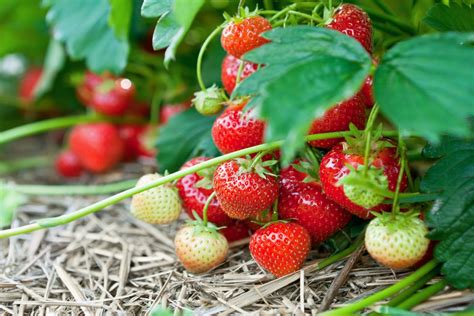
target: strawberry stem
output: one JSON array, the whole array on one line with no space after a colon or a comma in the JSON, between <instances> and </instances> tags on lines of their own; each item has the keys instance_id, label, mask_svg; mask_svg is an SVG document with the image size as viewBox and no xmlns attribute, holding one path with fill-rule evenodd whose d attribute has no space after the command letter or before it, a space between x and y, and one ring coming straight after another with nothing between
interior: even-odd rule
<instances>
[{"instance_id":1,"label":"strawberry stem","mask_svg":"<svg viewBox=\"0 0 474 316\"><path fill-rule=\"evenodd\" d=\"M377 104L375 104L370 112L366 127L364 131L365 140L366 140L365 146L364 157L364 167L365 165L364 173L366 174L369 168L368 163L369 165L369 160L371 145L372 140L371 140L373 124L374 122L378 112L378 108Z\"/></svg>"},{"instance_id":2,"label":"strawberry stem","mask_svg":"<svg viewBox=\"0 0 474 316\"><path fill-rule=\"evenodd\" d=\"M226 161L262 151L272 151L279 148L283 145L283 141L274 141L276 142L267 143L247 148L214 158L208 160L190 167L162 177L145 185L139 187L135 187L121 192L83 208L76 211L59 216L40 220L34 223L19 227L4 230L0 230L0 238L5 238L28 233L47 228L63 225L97 212L102 210L107 207L131 197L134 195L150 189L173 181L188 175L220 164ZM351 136L354 132L348 131L342 132L333 132L309 135L305 137L305 141L310 141ZM399 134L397 131L386 131L382 135L389 137L393 137Z\"/></svg>"},{"instance_id":3,"label":"strawberry stem","mask_svg":"<svg viewBox=\"0 0 474 316\"><path fill-rule=\"evenodd\" d=\"M202 45L200 49L197 61L196 72L197 70L197 79L200 87L202 91L206 90L202 77L202 62L205 51L210 43L214 38L215 36L221 32L224 27L226 23L226 22L217 27L206 39Z\"/></svg>"},{"instance_id":4,"label":"strawberry stem","mask_svg":"<svg viewBox=\"0 0 474 316\"><path fill-rule=\"evenodd\" d=\"M387 288L361 300L349 305L320 314L326 316L338 316L349 315L366 308L377 302L385 299L392 296L397 293L410 286L434 269L438 266L438 262L435 260L431 260L420 268L407 277Z\"/></svg>"},{"instance_id":5,"label":"strawberry stem","mask_svg":"<svg viewBox=\"0 0 474 316\"><path fill-rule=\"evenodd\" d=\"M244 61L242 60L241 59L240 64L238 70L236 79L236 83L235 86L236 86L240 83L241 79L242 72L244 67Z\"/></svg>"},{"instance_id":6,"label":"strawberry stem","mask_svg":"<svg viewBox=\"0 0 474 316\"><path fill-rule=\"evenodd\" d=\"M211 195L210 195L206 201L205 205L203 209L202 218L204 226L207 227L208 221L208 214L207 216L209 206L212 201L215 197L216 196L216 192L214 190Z\"/></svg>"},{"instance_id":7,"label":"strawberry stem","mask_svg":"<svg viewBox=\"0 0 474 316\"><path fill-rule=\"evenodd\" d=\"M294 15L301 17L302 17L311 21L317 22L318 23L322 23L323 21L323 19L307 14L298 11L290 10L289 9L288 13Z\"/></svg>"},{"instance_id":8,"label":"strawberry stem","mask_svg":"<svg viewBox=\"0 0 474 316\"><path fill-rule=\"evenodd\" d=\"M43 167L51 164L53 158L50 156L40 156L38 157L30 157L22 159L15 160L9 161L0 161L0 175L2 175L21 170L26 169L38 167Z\"/></svg>"},{"instance_id":9,"label":"strawberry stem","mask_svg":"<svg viewBox=\"0 0 474 316\"><path fill-rule=\"evenodd\" d=\"M262 152L258 153L252 161L252 162L249 168L250 170L254 170L255 168L255 167L264 155L268 153L268 151L260 151Z\"/></svg>"},{"instance_id":10,"label":"strawberry stem","mask_svg":"<svg viewBox=\"0 0 474 316\"><path fill-rule=\"evenodd\" d=\"M398 147L399 145L400 151L400 168L395 192L393 200L392 209L392 216L394 216L395 217L399 210L399 200L400 188L404 173L404 169L406 168L406 149L405 145L401 136L399 136Z\"/></svg>"},{"instance_id":11,"label":"strawberry stem","mask_svg":"<svg viewBox=\"0 0 474 316\"><path fill-rule=\"evenodd\" d=\"M432 296L444 289L447 284L447 280L443 279L432 285L427 287L419 292L413 295L403 302L397 305L396 307L399 308L409 310L428 299Z\"/></svg>"}]
</instances>

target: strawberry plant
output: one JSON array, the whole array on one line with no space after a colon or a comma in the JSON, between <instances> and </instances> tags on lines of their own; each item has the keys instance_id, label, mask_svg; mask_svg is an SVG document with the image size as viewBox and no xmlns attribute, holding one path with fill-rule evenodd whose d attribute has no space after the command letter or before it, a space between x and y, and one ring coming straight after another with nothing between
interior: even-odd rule
<instances>
[{"instance_id":1,"label":"strawberry plant","mask_svg":"<svg viewBox=\"0 0 474 316\"><path fill-rule=\"evenodd\" d=\"M474 10L470 1L386 1L370 0L340 1L253 1L155 0L131 1L109 0L47 0L40 5L24 2L13 16L20 22L24 13L36 26L32 43L15 38L16 25L0 22L0 37L8 40L0 49L0 173L7 178L0 185L0 239L67 224L126 200L130 211L129 220L147 222L139 226L164 243L174 239L173 257L165 254L166 260L177 259L168 280L175 274L186 280L188 273L210 275L223 267L235 275L252 263L265 275L258 283L273 278L305 282L305 274L349 257L319 307L323 315L347 315L360 312L384 300L377 313L404 313L447 287L459 290L474 289L474 137L472 120L474 116ZM392 285L339 308L324 312L362 254L371 257L362 261L396 270L411 269L409 275ZM84 195L115 194L59 216L38 218L30 223L17 214L30 195ZM15 160L16 143L29 136L38 141L47 133L56 150L56 157L29 157ZM79 184L58 185L24 184L15 175L50 166L53 159L56 181L73 180ZM247 287L224 294L235 311L241 312L240 302L253 300ZM98 185L96 180L122 177L131 169L145 174L138 179ZM120 266L119 298L124 285L122 278L141 267L124 268ZM172 224L156 231L151 225L181 223L184 216L190 219L178 229ZM3 17L15 4L8 0L0 12ZM246 261L245 266L231 267L236 257ZM167 281L148 312L155 308ZM301 309L307 312L302 289ZM245 250L233 251L234 245L246 246ZM208 314L223 312L217 305ZM434 284L426 285L433 277L440 277ZM175 307L185 302L180 295Z\"/></svg>"}]
</instances>

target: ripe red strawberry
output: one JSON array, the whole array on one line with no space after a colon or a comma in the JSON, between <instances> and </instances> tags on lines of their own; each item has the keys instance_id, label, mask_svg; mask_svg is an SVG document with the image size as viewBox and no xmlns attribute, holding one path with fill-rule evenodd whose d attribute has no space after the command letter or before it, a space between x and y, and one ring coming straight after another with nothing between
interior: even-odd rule
<instances>
[{"instance_id":1,"label":"ripe red strawberry","mask_svg":"<svg viewBox=\"0 0 474 316\"><path fill-rule=\"evenodd\" d=\"M79 100L86 106L90 106L94 90L104 81L104 78L94 73L87 71L84 75L82 82L76 89L76 94Z\"/></svg>"},{"instance_id":2,"label":"ripe red strawberry","mask_svg":"<svg viewBox=\"0 0 474 316\"><path fill-rule=\"evenodd\" d=\"M325 240L348 224L351 218L351 214L334 202L328 199L322 191L320 184L316 182L302 182L306 175L298 171L291 165L280 172L279 211L280 219L295 219L297 223L306 228L311 237L312 243L319 243Z\"/></svg>"},{"instance_id":3,"label":"ripe red strawberry","mask_svg":"<svg viewBox=\"0 0 474 316\"><path fill-rule=\"evenodd\" d=\"M361 91L362 97L363 95L364 102L367 108L372 108L375 102L374 100L373 93L373 78L372 76L368 76L365 81L362 87Z\"/></svg>"},{"instance_id":4,"label":"ripe red strawberry","mask_svg":"<svg viewBox=\"0 0 474 316\"><path fill-rule=\"evenodd\" d=\"M243 113L242 109L245 106L246 102L241 102L241 103L229 106L215 121L212 128L212 136L215 144L221 153L225 154L242 149L258 145L263 143L264 137L265 123L262 121L251 117L252 113L251 110L247 113Z\"/></svg>"},{"instance_id":5,"label":"ripe red strawberry","mask_svg":"<svg viewBox=\"0 0 474 316\"><path fill-rule=\"evenodd\" d=\"M123 161L132 161L139 157L155 157L155 152L154 148L149 146L147 138L154 129L152 126L142 125L121 125L119 129L120 136L124 144L124 150Z\"/></svg>"},{"instance_id":6,"label":"ripe red strawberry","mask_svg":"<svg viewBox=\"0 0 474 316\"><path fill-rule=\"evenodd\" d=\"M242 159L235 159L237 160L228 161L218 166L214 174L213 182L214 190L222 208L229 217L237 219L245 219L255 215L262 211L270 208L278 195L278 182L274 176L265 173L262 166L261 170L248 168L249 161Z\"/></svg>"},{"instance_id":7,"label":"ripe red strawberry","mask_svg":"<svg viewBox=\"0 0 474 316\"><path fill-rule=\"evenodd\" d=\"M82 173L82 167L78 158L73 152L67 150L58 155L55 161L55 168L57 172L61 175L65 177L79 177Z\"/></svg>"},{"instance_id":8,"label":"ripe red strawberry","mask_svg":"<svg viewBox=\"0 0 474 316\"><path fill-rule=\"evenodd\" d=\"M356 204L347 197L344 191L344 185L339 184L350 172L348 165L356 169L364 164L364 156L345 141L336 146L323 157L320 166L319 174L323 190L328 197L346 209L353 214L361 218L366 219L374 217L369 213L372 209L377 211L388 210L391 206L388 204L380 204L372 208L366 208ZM380 150L377 150L371 154L371 159L370 167L381 170L387 181L388 185L387 189L393 192L395 191L400 168L399 159L396 153L396 148L392 147L385 147ZM407 186L405 174L399 190L404 191ZM381 141L378 141L373 148L377 148Z\"/></svg>"},{"instance_id":9,"label":"ripe red strawberry","mask_svg":"<svg viewBox=\"0 0 474 316\"><path fill-rule=\"evenodd\" d=\"M71 132L69 141L71 150L78 158L84 168L90 171L98 173L106 171L112 168L121 160L123 153L123 143L120 137L118 129L114 125L107 123L93 123L75 126Z\"/></svg>"},{"instance_id":10,"label":"ripe red strawberry","mask_svg":"<svg viewBox=\"0 0 474 316\"><path fill-rule=\"evenodd\" d=\"M167 104L163 105L160 109L160 124L166 124L169 120L169 119L178 114L190 108L191 103L189 102L182 102L184 103L174 104Z\"/></svg>"},{"instance_id":11,"label":"ripe red strawberry","mask_svg":"<svg viewBox=\"0 0 474 316\"><path fill-rule=\"evenodd\" d=\"M131 212L134 217L150 224L168 224L175 221L179 218L182 209L180 199L176 189L173 185L168 183L145 191L134 195L131 202ZM161 175L157 174L146 174L139 179L136 185L138 187L148 184L161 178Z\"/></svg>"},{"instance_id":12,"label":"ripe red strawberry","mask_svg":"<svg viewBox=\"0 0 474 316\"><path fill-rule=\"evenodd\" d=\"M212 193L212 178L206 174L193 173L179 179L176 185L181 198L183 201L183 205L186 212L189 216L194 219L193 211L195 211L201 219L203 216L203 209L207 200ZM218 200L214 197L209 206L207 212L208 220L218 226L227 226L233 223L233 220L227 216L227 215L221 208ZM185 163L181 168L181 170L185 169L210 159L206 157L196 157ZM201 186L197 185L198 182L203 183L206 179L208 183L208 187Z\"/></svg>"},{"instance_id":13,"label":"ripe red strawberry","mask_svg":"<svg viewBox=\"0 0 474 316\"><path fill-rule=\"evenodd\" d=\"M331 29L336 30L354 38L361 43L364 48L370 53L372 52L372 26L370 18L365 11L353 4L341 4L335 11L331 21L326 26Z\"/></svg>"},{"instance_id":14,"label":"ripe red strawberry","mask_svg":"<svg viewBox=\"0 0 474 316\"><path fill-rule=\"evenodd\" d=\"M129 79L123 78L118 78L116 79L107 79L94 89L90 103L91 106L98 112L105 115L114 116L121 116L127 111L132 101L135 90L133 83Z\"/></svg>"},{"instance_id":15,"label":"ripe red strawberry","mask_svg":"<svg viewBox=\"0 0 474 316\"><path fill-rule=\"evenodd\" d=\"M426 226L422 220L418 218L418 213L408 212L406 213L399 213L395 215L387 213L382 213L370 222L365 233L365 242L366 248L370 255L379 263L392 269L401 269L411 267L421 260L426 253L428 249L430 241L426 237L428 231Z\"/></svg>"},{"instance_id":16,"label":"ripe red strawberry","mask_svg":"<svg viewBox=\"0 0 474 316\"><path fill-rule=\"evenodd\" d=\"M33 101L34 97L34 93L37 85L41 77L42 73L42 68L30 68L24 75L20 83L19 90L19 96L21 100L28 103Z\"/></svg>"},{"instance_id":17,"label":"ripe red strawberry","mask_svg":"<svg viewBox=\"0 0 474 316\"><path fill-rule=\"evenodd\" d=\"M244 63L240 76L240 81L242 81L253 73L258 69L258 65L253 63L241 60L231 55L227 55L224 59L222 63L221 72L221 80L223 84L224 88L229 95L231 95L236 85L237 77L241 63Z\"/></svg>"},{"instance_id":18,"label":"ripe red strawberry","mask_svg":"<svg viewBox=\"0 0 474 316\"><path fill-rule=\"evenodd\" d=\"M310 250L311 246L310 236L306 229L298 224L294 223L275 222L264 228L260 229L252 235L249 246L251 254L257 263L277 277L283 276L299 270L302 266Z\"/></svg>"},{"instance_id":19,"label":"ripe red strawberry","mask_svg":"<svg viewBox=\"0 0 474 316\"><path fill-rule=\"evenodd\" d=\"M219 232L226 238L228 242L232 242L241 240L250 236L249 231L249 229L243 222L239 221L233 221L233 222L229 224L224 228L220 229Z\"/></svg>"},{"instance_id":20,"label":"ripe red strawberry","mask_svg":"<svg viewBox=\"0 0 474 316\"><path fill-rule=\"evenodd\" d=\"M199 224L194 225L190 224L185 226L178 231L175 237L175 249L177 257L183 265L189 272L197 274L206 272L216 267L225 261L228 251L228 243L226 239L223 235L218 233L212 228L202 226Z\"/></svg>"},{"instance_id":21,"label":"ripe red strawberry","mask_svg":"<svg viewBox=\"0 0 474 316\"><path fill-rule=\"evenodd\" d=\"M249 217L249 218L244 221L245 225L253 232L257 231L259 229L266 224L271 222L273 219L272 214L273 216L273 212L270 210L266 210L262 212L261 212L254 216Z\"/></svg>"},{"instance_id":22,"label":"ripe red strawberry","mask_svg":"<svg viewBox=\"0 0 474 316\"><path fill-rule=\"evenodd\" d=\"M247 52L267 43L269 41L259 35L269 30L272 28L270 22L266 19L260 16L251 16L246 18L235 18L227 24L222 32L221 41L222 46L226 52L237 58L239 58Z\"/></svg>"},{"instance_id":23,"label":"ripe red strawberry","mask_svg":"<svg viewBox=\"0 0 474 316\"><path fill-rule=\"evenodd\" d=\"M366 121L365 106L362 98L360 94L356 94L355 96L334 106L326 111L323 116L313 121L309 133L310 134L324 133L349 130L349 126L352 122L358 129L364 129ZM309 142L311 146L322 148L330 148L344 139L340 138L335 138L333 139L317 140Z\"/></svg>"}]
</instances>

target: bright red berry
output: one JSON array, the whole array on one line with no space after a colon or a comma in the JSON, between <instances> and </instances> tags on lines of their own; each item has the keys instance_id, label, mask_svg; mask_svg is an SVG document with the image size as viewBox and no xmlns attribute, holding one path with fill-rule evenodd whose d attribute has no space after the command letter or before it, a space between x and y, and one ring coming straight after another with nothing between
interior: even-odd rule
<instances>
[{"instance_id":1,"label":"bright red berry","mask_svg":"<svg viewBox=\"0 0 474 316\"><path fill-rule=\"evenodd\" d=\"M264 228L261 228L252 235L249 246L252 256L259 265L270 272L277 277L283 276L299 270L302 266L310 250L311 246L310 236L306 229L297 223L291 223L275 222Z\"/></svg>"},{"instance_id":2,"label":"bright red berry","mask_svg":"<svg viewBox=\"0 0 474 316\"><path fill-rule=\"evenodd\" d=\"M104 78L94 73L87 71L84 75L82 82L76 89L76 94L79 100L86 106L90 106L92 98L93 93L97 86L99 86L104 80Z\"/></svg>"},{"instance_id":3,"label":"bright red berry","mask_svg":"<svg viewBox=\"0 0 474 316\"><path fill-rule=\"evenodd\" d=\"M169 119L178 114L190 108L190 102L182 102L184 103L176 104L169 104L163 105L160 109L160 124L166 124L169 120Z\"/></svg>"},{"instance_id":4,"label":"bright red berry","mask_svg":"<svg viewBox=\"0 0 474 316\"><path fill-rule=\"evenodd\" d=\"M25 74L22 79L20 83L19 90L19 95L22 101L27 102L32 102L34 98L34 93L37 85L41 77L42 73L42 68L30 68Z\"/></svg>"},{"instance_id":5,"label":"bright red berry","mask_svg":"<svg viewBox=\"0 0 474 316\"><path fill-rule=\"evenodd\" d=\"M372 52L372 26L371 21L367 13L357 6L352 4L341 4L335 11L331 21L327 26L329 28L343 33L354 38L361 43L364 48L370 53Z\"/></svg>"},{"instance_id":6,"label":"bright red berry","mask_svg":"<svg viewBox=\"0 0 474 316\"><path fill-rule=\"evenodd\" d=\"M243 222L239 221L233 221L225 227L221 229L219 229L219 232L226 238L228 242L232 242L241 240L250 236L249 231L249 229Z\"/></svg>"},{"instance_id":7,"label":"bright red berry","mask_svg":"<svg viewBox=\"0 0 474 316\"><path fill-rule=\"evenodd\" d=\"M231 106L222 113L215 121L212 128L212 136L215 144L219 151L225 154L242 149L258 145L263 143L264 137L265 123L262 121L251 117L252 115L252 111L245 113L241 110L245 106L245 102L238 105Z\"/></svg>"},{"instance_id":8,"label":"bright red berry","mask_svg":"<svg viewBox=\"0 0 474 316\"><path fill-rule=\"evenodd\" d=\"M120 136L124 144L124 150L123 161L132 161L140 157L155 157L155 150L149 146L147 137L149 133L155 129L151 126L145 125L121 125L119 129Z\"/></svg>"},{"instance_id":9,"label":"bright red berry","mask_svg":"<svg viewBox=\"0 0 474 316\"><path fill-rule=\"evenodd\" d=\"M55 161L55 168L57 172L61 175L65 177L79 177L82 173L82 167L78 158L74 153L68 150L63 152L59 154Z\"/></svg>"},{"instance_id":10,"label":"bright red berry","mask_svg":"<svg viewBox=\"0 0 474 316\"><path fill-rule=\"evenodd\" d=\"M129 79L121 78L113 79L109 79L100 84L92 93L91 106L99 113L111 116L119 116L124 114L128 109L132 101L135 90L133 83Z\"/></svg>"},{"instance_id":11,"label":"bright red berry","mask_svg":"<svg viewBox=\"0 0 474 316\"><path fill-rule=\"evenodd\" d=\"M193 210L202 218L204 205L213 191L212 188L212 177L205 174L192 173L179 179L176 185L180 196L183 202L184 209L189 216L194 219ZM209 206L207 212L208 220L218 226L226 226L234 222L222 209L218 200L214 197ZM210 159L206 157L196 157L185 163L180 169L183 170Z\"/></svg>"},{"instance_id":12,"label":"bright red berry","mask_svg":"<svg viewBox=\"0 0 474 316\"><path fill-rule=\"evenodd\" d=\"M272 28L270 22L265 18L258 16L252 16L245 18L236 18L228 23L222 32L221 41L222 46L226 52L237 58L241 58L245 53L269 42L268 40L260 36L260 34L269 30Z\"/></svg>"},{"instance_id":13,"label":"bright red berry","mask_svg":"<svg viewBox=\"0 0 474 316\"><path fill-rule=\"evenodd\" d=\"M90 171L98 173L106 171L112 168L121 160L123 153L123 143L120 137L118 129L114 125L107 123L94 123L92 124L84 124L74 127L71 132L69 141L71 150L78 158L84 168Z\"/></svg>"},{"instance_id":14,"label":"bright red berry","mask_svg":"<svg viewBox=\"0 0 474 316\"><path fill-rule=\"evenodd\" d=\"M246 167L247 162L243 159L239 159L226 162L218 166L214 174L213 182L214 190L222 208L229 217L237 219L245 219L255 215L262 211L270 208L278 195L278 182L274 176Z\"/></svg>"},{"instance_id":15,"label":"bright red berry","mask_svg":"<svg viewBox=\"0 0 474 316\"><path fill-rule=\"evenodd\" d=\"M313 121L308 134L315 134L349 130L349 126L352 122L358 129L364 129L366 121L365 106L362 97L357 93L355 96L334 106L326 111L323 116ZM340 138L334 138L332 139L317 140L309 142L311 146L322 148L330 148L344 139Z\"/></svg>"},{"instance_id":16,"label":"bright red berry","mask_svg":"<svg viewBox=\"0 0 474 316\"><path fill-rule=\"evenodd\" d=\"M306 175L304 173L297 171L291 165L280 172L279 212L280 218L285 219L293 219L302 226L307 229L311 237L312 243L318 243L322 242L348 224L351 218L351 214L334 202L328 199L322 191L320 184L316 182L302 182Z\"/></svg>"},{"instance_id":17,"label":"bright red berry","mask_svg":"<svg viewBox=\"0 0 474 316\"><path fill-rule=\"evenodd\" d=\"M229 95L231 95L236 85L238 72L241 64L244 63L240 76L240 82L252 74L258 69L258 65L253 63L241 60L231 55L227 55L224 59L222 63L221 74L221 80L223 84L224 88Z\"/></svg>"},{"instance_id":18,"label":"bright red berry","mask_svg":"<svg viewBox=\"0 0 474 316\"><path fill-rule=\"evenodd\" d=\"M365 81L362 87L361 91L362 97L363 95L364 102L367 108L372 108L374 104L373 89L373 78L372 76L368 76Z\"/></svg>"},{"instance_id":19,"label":"bright red berry","mask_svg":"<svg viewBox=\"0 0 474 316\"><path fill-rule=\"evenodd\" d=\"M344 189L344 185L338 183L351 172L349 165L356 169L364 165L364 155L353 149L347 142L342 142L336 146L324 156L321 162L319 173L323 190L328 197L346 209L353 214L361 218L366 219L374 217L369 212L373 210L379 211L384 210L388 210L391 206L388 204L380 204L374 207L368 208L358 205L351 201L346 195ZM371 154L370 161L371 159L370 167L382 170L383 174L386 178L388 185L387 189L393 192L395 191L400 169L399 156L398 158L396 148L392 147L385 147ZM408 187L405 174L401 183L400 190L403 191ZM378 147L375 144L374 148Z\"/></svg>"}]
</instances>

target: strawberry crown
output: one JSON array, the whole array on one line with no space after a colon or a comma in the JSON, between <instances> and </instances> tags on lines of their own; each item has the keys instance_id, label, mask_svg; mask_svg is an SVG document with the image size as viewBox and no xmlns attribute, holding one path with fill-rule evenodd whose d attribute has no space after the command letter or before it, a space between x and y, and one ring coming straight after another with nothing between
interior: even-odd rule
<instances>
[{"instance_id":1,"label":"strawberry crown","mask_svg":"<svg viewBox=\"0 0 474 316\"><path fill-rule=\"evenodd\" d=\"M274 172L273 167L277 166L278 160L271 160L261 161L261 159L264 155L269 153L265 151L261 152L252 160L248 154L245 158L237 158L233 160L239 165L239 169L238 173L239 175L245 173L250 173L254 172L264 179L268 176L279 177Z\"/></svg>"},{"instance_id":2,"label":"strawberry crown","mask_svg":"<svg viewBox=\"0 0 474 316\"><path fill-rule=\"evenodd\" d=\"M191 211L195 220L186 220L186 224L193 227L193 235L198 235L202 233L218 234L218 231L224 228L225 228L225 226L221 227L216 226L215 224L210 222L204 223L203 219L199 216L195 210Z\"/></svg>"},{"instance_id":3,"label":"strawberry crown","mask_svg":"<svg viewBox=\"0 0 474 316\"><path fill-rule=\"evenodd\" d=\"M257 6L254 11L249 11L251 10L247 7L243 8L244 7L240 7L237 13L238 14L234 16L230 16L226 11L223 15L227 23L228 24L232 23L236 24L240 23L246 19L252 17L259 16L258 11L259 11Z\"/></svg>"},{"instance_id":4,"label":"strawberry crown","mask_svg":"<svg viewBox=\"0 0 474 316\"><path fill-rule=\"evenodd\" d=\"M369 148L369 161L381 151L386 148L394 147L393 143L388 140L384 139L382 136L383 129L381 124L376 128L370 131L364 130L359 130L355 125L351 123L349 127L351 134L345 137L345 143L342 143L343 147L343 152L346 154L364 155L365 147L368 140L370 141Z\"/></svg>"},{"instance_id":5,"label":"strawberry crown","mask_svg":"<svg viewBox=\"0 0 474 316\"><path fill-rule=\"evenodd\" d=\"M374 212L370 212L375 216L378 221L380 226L386 227L391 234L399 230L407 229L412 227L415 225L420 225L425 226L425 224L419 217L420 213L417 209L413 209L406 212L380 212L382 213Z\"/></svg>"}]
</instances>

